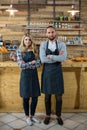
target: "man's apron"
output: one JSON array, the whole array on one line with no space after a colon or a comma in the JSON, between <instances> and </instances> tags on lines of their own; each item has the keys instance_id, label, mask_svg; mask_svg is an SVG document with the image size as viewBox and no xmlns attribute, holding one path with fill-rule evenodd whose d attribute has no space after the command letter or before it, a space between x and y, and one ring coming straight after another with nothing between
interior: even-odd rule
<instances>
[{"instance_id":1,"label":"man's apron","mask_svg":"<svg viewBox=\"0 0 87 130\"><path fill-rule=\"evenodd\" d=\"M63 78L62 69L61 62L57 62L53 63L44 63L42 73L41 88L42 93L49 94L63 94L64 92L64 85ZM56 47L55 51L50 51L52 50L48 49L48 46L49 42L47 42L46 53L46 55L58 55L59 53L57 42L56 43Z\"/></svg>"}]
</instances>

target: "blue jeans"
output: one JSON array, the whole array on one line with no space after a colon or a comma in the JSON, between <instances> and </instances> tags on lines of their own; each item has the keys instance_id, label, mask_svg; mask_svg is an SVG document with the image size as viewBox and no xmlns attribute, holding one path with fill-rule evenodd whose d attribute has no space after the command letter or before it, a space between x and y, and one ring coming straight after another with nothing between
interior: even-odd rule
<instances>
[{"instance_id":1,"label":"blue jeans","mask_svg":"<svg viewBox=\"0 0 87 130\"><path fill-rule=\"evenodd\" d=\"M29 102L30 98L23 98L23 105L24 111L26 116L29 116L29 114L33 116L34 116L37 104L38 100L38 97L32 97L30 107L29 106ZM30 114L29 111L29 107L30 109Z\"/></svg>"}]
</instances>

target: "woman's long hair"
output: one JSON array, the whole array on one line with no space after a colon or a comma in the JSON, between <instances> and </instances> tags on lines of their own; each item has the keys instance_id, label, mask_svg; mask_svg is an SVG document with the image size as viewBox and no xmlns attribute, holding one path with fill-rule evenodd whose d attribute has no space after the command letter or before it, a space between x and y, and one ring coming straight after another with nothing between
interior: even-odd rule
<instances>
[{"instance_id":1,"label":"woman's long hair","mask_svg":"<svg viewBox=\"0 0 87 130\"><path fill-rule=\"evenodd\" d=\"M21 43L19 47L19 50L20 48L21 52L25 52L26 51L26 47L24 43L24 41L25 37L29 37L31 40L31 45L29 46L29 50L30 48L33 52L33 42L31 36L30 37L29 33L28 33L24 34L24 36L22 38Z\"/></svg>"}]
</instances>

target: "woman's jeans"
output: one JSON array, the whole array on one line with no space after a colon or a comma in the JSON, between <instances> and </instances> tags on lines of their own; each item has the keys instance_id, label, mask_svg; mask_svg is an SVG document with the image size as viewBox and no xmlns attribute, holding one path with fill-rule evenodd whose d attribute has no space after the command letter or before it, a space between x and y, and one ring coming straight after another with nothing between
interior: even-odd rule
<instances>
[{"instance_id":1,"label":"woman's jeans","mask_svg":"<svg viewBox=\"0 0 87 130\"><path fill-rule=\"evenodd\" d=\"M56 95L55 93L56 103L56 114L58 117L61 116L62 102L62 95ZM51 94L45 94L45 101L46 115L49 116L50 116L51 112Z\"/></svg>"},{"instance_id":2,"label":"woman's jeans","mask_svg":"<svg viewBox=\"0 0 87 130\"><path fill-rule=\"evenodd\" d=\"M29 114L33 116L34 116L37 104L38 100L38 97L32 97L30 107L30 114L29 111L29 102L30 98L23 98L23 105L24 111L26 116L29 116Z\"/></svg>"}]
</instances>

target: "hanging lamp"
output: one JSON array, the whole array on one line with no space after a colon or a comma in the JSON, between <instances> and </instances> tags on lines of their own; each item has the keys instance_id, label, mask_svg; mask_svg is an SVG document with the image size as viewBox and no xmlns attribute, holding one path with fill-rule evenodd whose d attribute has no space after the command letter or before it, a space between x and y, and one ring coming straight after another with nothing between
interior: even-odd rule
<instances>
[{"instance_id":1,"label":"hanging lamp","mask_svg":"<svg viewBox=\"0 0 87 130\"><path fill-rule=\"evenodd\" d=\"M19 11L13 7L12 0L10 6L6 11L7 13L8 11L10 16L14 16L14 12L15 13Z\"/></svg>"},{"instance_id":2,"label":"hanging lamp","mask_svg":"<svg viewBox=\"0 0 87 130\"><path fill-rule=\"evenodd\" d=\"M71 10L66 11L71 14L73 16L77 13L81 12L80 11L75 9L75 6L73 5L71 6Z\"/></svg>"}]
</instances>

